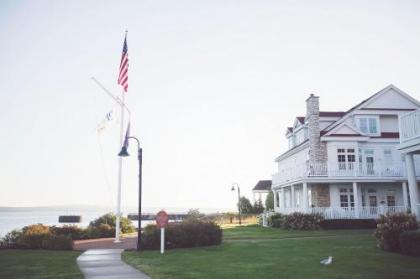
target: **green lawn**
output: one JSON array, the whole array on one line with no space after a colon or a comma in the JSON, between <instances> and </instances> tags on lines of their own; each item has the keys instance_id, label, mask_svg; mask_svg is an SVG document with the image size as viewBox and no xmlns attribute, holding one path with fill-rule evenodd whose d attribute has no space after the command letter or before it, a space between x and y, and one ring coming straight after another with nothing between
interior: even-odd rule
<instances>
[{"instance_id":1,"label":"green lawn","mask_svg":"<svg viewBox=\"0 0 420 279\"><path fill-rule=\"evenodd\" d=\"M222 245L213 247L185 249L167 250L165 255L160 255L158 251L146 251L139 253L132 251L123 253L125 261L147 273L154 278L400 278L420 278L420 259L382 251L376 247L376 243L371 230L322 231L308 232L287 231L269 228L254 227L224 229L224 240ZM318 262L329 255L333 255L333 265L323 266Z\"/></svg>"},{"instance_id":2,"label":"green lawn","mask_svg":"<svg viewBox=\"0 0 420 279\"><path fill-rule=\"evenodd\" d=\"M35 250L0 250L0 278L83 278L82 274L78 268L76 263L76 259L80 254L80 252L68 251L57 251Z\"/></svg>"}]
</instances>

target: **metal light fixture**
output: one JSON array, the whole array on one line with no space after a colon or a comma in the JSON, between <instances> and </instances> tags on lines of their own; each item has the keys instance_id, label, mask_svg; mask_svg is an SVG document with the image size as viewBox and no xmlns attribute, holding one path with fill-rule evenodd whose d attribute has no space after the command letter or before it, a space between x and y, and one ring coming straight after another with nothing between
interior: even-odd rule
<instances>
[{"instance_id":1,"label":"metal light fixture","mask_svg":"<svg viewBox=\"0 0 420 279\"><path fill-rule=\"evenodd\" d=\"M238 184L239 183L233 183L232 186L231 191L235 191L235 185L236 185L238 193L238 209L239 225L243 224L242 223L241 218L241 207L240 205L241 201L240 192L240 188Z\"/></svg>"},{"instance_id":2,"label":"metal light fixture","mask_svg":"<svg viewBox=\"0 0 420 279\"><path fill-rule=\"evenodd\" d=\"M128 151L127 150L126 146L123 146L121 150L118 154L119 157L128 157L129 155Z\"/></svg>"},{"instance_id":3,"label":"metal light fixture","mask_svg":"<svg viewBox=\"0 0 420 279\"><path fill-rule=\"evenodd\" d=\"M138 209L138 225L137 246L137 251L141 251L141 231L142 209L142 149L140 145L140 141L135 137L126 137L126 141L130 140L131 139L135 140L137 142L138 152L138 160L139 164L138 177L139 190ZM122 146L121 150L118 155L118 156L122 157L126 157L130 156L127 150L127 145L126 144Z\"/></svg>"}]
</instances>

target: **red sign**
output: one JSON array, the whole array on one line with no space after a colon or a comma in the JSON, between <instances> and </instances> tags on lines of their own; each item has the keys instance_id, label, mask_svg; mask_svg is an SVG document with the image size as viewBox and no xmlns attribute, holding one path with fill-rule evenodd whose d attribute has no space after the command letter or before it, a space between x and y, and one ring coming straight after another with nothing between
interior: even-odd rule
<instances>
[{"instance_id":1,"label":"red sign","mask_svg":"<svg viewBox=\"0 0 420 279\"><path fill-rule=\"evenodd\" d=\"M169 218L167 213L166 212L162 210L163 211L159 211L156 216L156 222L159 227L162 228L166 227L166 226L168 223Z\"/></svg>"}]
</instances>

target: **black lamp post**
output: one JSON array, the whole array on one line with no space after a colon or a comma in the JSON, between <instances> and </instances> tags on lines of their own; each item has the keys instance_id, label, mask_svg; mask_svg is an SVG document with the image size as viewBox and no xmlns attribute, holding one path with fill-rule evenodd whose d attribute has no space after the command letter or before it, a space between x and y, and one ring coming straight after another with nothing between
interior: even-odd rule
<instances>
[{"instance_id":1,"label":"black lamp post","mask_svg":"<svg viewBox=\"0 0 420 279\"><path fill-rule=\"evenodd\" d=\"M141 220L142 212L141 208L142 194L142 149L140 145L140 141L135 137L129 137L126 139L132 139L136 140L138 148L139 173L138 175L139 177L138 181L139 185L139 193L138 214L138 232L137 247L137 251L140 251L141 245ZM127 150L127 146L125 145L124 145L118 155L118 156L123 157L125 157L130 156Z\"/></svg>"},{"instance_id":2,"label":"black lamp post","mask_svg":"<svg viewBox=\"0 0 420 279\"><path fill-rule=\"evenodd\" d=\"M241 226L241 207L240 192L240 188L238 184L237 183L233 183L232 186L231 191L235 191L235 185L236 185L238 193L238 211L239 223Z\"/></svg>"}]
</instances>

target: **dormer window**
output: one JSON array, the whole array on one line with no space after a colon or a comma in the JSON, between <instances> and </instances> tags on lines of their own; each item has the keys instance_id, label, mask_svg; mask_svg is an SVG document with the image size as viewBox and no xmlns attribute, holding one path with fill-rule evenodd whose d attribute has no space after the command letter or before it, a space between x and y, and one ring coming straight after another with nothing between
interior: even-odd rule
<instances>
[{"instance_id":1,"label":"dormer window","mask_svg":"<svg viewBox=\"0 0 420 279\"><path fill-rule=\"evenodd\" d=\"M356 118L358 120L356 120L358 127L362 133L366 134L375 135L379 134L378 127L379 118L374 116L361 116Z\"/></svg>"}]
</instances>

